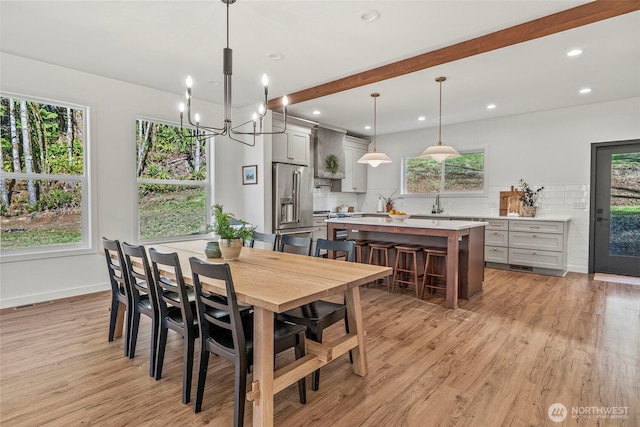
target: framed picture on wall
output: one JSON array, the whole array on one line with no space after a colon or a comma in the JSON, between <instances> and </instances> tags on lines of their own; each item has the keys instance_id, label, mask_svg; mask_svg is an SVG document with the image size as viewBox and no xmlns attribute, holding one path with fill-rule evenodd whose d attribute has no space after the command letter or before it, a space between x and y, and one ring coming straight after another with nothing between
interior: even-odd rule
<instances>
[{"instance_id":1,"label":"framed picture on wall","mask_svg":"<svg viewBox=\"0 0 640 427\"><path fill-rule=\"evenodd\" d=\"M258 183L257 176L257 165L248 165L242 167L242 179L243 185L249 185L256 184Z\"/></svg>"}]
</instances>

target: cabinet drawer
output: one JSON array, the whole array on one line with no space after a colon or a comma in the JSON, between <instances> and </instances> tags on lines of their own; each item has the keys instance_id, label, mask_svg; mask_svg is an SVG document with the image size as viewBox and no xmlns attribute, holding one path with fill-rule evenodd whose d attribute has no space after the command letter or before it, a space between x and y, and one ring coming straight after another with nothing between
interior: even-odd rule
<instances>
[{"instance_id":1,"label":"cabinet drawer","mask_svg":"<svg viewBox=\"0 0 640 427\"><path fill-rule=\"evenodd\" d=\"M505 219L506 220L498 219L488 219L484 220L488 223L485 227L486 230L508 230L509 228L509 221Z\"/></svg>"},{"instance_id":2,"label":"cabinet drawer","mask_svg":"<svg viewBox=\"0 0 640 427\"><path fill-rule=\"evenodd\" d=\"M551 233L555 233L562 234L564 231L564 223L559 221L544 221L514 220L510 220L509 231L526 231L530 232Z\"/></svg>"},{"instance_id":3,"label":"cabinet drawer","mask_svg":"<svg viewBox=\"0 0 640 427\"><path fill-rule=\"evenodd\" d=\"M314 227L318 227L322 226L323 227L327 227L327 223L324 221L328 218L325 216L321 217L314 217L313 220L313 225Z\"/></svg>"},{"instance_id":4,"label":"cabinet drawer","mask_svg":"<svg viewBox=\"0 0 640 427\"><path fill-rule=\"evenodd\" d=\"M510 248L509 251L509 263L518 265L536 267L551 269L563 269L564 263L563 252L557 252Z\"/></svg>"},{"instance_id":5,"label":"cabinet drawer","mask_svg":"<svg viewBox=\"0 0 640 427\"><path fill-rule=\"evenodd\" d=\"M509 232L505 231L485 230L485 245L502 246L508 246L508 242Z\"/></svg>"},{"instance_id":6,"label":"cabinet drawer","mask_svg":"<svg viewBox=\"0 0 640 427\"><path fill-rule=\"evenodd\" d=\"M504 263L508 263L508 248L504 247L492 246L485 246L485 261L489 262Z\"/></svg>"},{"instance_id":7,"label":"cabinet drawer","mask_svg":"<svg viewBox=\"0 0 640 427\"><path fill-rule=\"evenodd\" d=\"M534 249L553 251L563 251L564 237L562 234L539 233L523 232L519 232L509 231L509 246L513 248Z\"/></svg>"}]
</instances>

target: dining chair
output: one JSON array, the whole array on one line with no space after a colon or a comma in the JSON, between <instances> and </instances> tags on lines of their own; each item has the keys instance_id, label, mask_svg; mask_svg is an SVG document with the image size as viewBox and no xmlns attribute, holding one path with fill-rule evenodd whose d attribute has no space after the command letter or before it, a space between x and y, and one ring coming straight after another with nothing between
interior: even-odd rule
<instances>
[{"instance_id":1,"label":"dining chair","mask_svg":"<svg viewBox=\"0 0 640 427\"><path fill-rule=\"evenodd\" d=\"M277 315L277 319L306 326L306 338L321 343L322 341L323 330L339 321L344 320L347 333L349 332L346 307L346 300L343 304L320 300L300 306ZM320 250L342 252L346 254L345 260L354 262L355 245L353 241L340 240L334 241L323 239L317 239L314 257L320 257ZM317 391L319 387L320 375L319 369L312 373L312 390Z\"/></svg>"},{"instance_id":2,"label":"dining chair","mask_svg":"<svg viewBox=\"0 0 640 427\"><path fill-rule=\"evenodd\" d=\"M303 237L287 235L281 235L280 242L278 250L280 252L284 252L302 254L307 256L311 255L312 239L311 237Z\"/></svg>"},{"instance_id":3,"label":"dining chair","mask_svg":"<svg viewBox=\"0 0 640 427\"><path fill-rule=\"evenodd\" d=\"M169 328L178 333L183 339L183 380L182 403L189 403L191 392L193 364L195 342L199 335L199 328L194 314L195 306L195 295L193 289L185 284L177 253L171 253L161 252L154 248L149 248L149 255L158 297L159 313L159 329L156 353L155 372L155 380L161 379L168 332ZM161 275L160 270L171 273L172 278Z\"/></svg>"},{"instance_id":4,"label":"dining chair","mask_svg":"<svg viewBox=\"0 0 640 427\"><path fill-rule=\"evenodd\" d=\"M193 277L193 284L196 296L196 308L200 333L200 358L194 409L196 413L201 410L210 352L222 357L234 364L235 370L234 401L234 426L243 426L247 373L253 359L253 315L242 316L240 313L230 268L228 264L212 263L192 257L189 259ZM305 355L304 326L290 324L274 319L274 355L287 349L294 348L296 360ZM203 293L201 277L224 281L227 296ZM306 389L305 378L298 380L299 398L301 403L306 403Z\"/></svg>"},{"instance_id":5,"label":"dining chair","mask_svg":"<svg viewBox=\"0 0 640 427\"><path fill-rule=\"evenodd\" d=\"M277 237L275 234L255 232L254 230L252 239L248 241L248 246L252 248L254 247L254 243L257 241L266 243L265 247L270 246L272 251L276 251L276 245Z\"/></svg>"},{"instance_id":6,"label":"dining chair","mask_svg":"<svg viewBox=\"0 0 640 427\"><path fill-rule=\"evenodd\" d=\"M112 342L114 338L120 304L123 304L125 308L124 339L124 355L129 357L129 341L131 321L131 295L129 276L127 272L125 262L120 243L118 240L112 240L102 237L102 241L112 293L111 296L111 304L109 328L108 341Z\"/></svg>"},{"instance_id":7,"label":"dining chair","mask_svg":"<svg viewBox=\"0 0 640 427\"><path fill-rule=\"evenodd\" d=\"M152 326L150 342L150 376L155 376L156 354L159 326L159 311L157 293L146 251L144 246L135 246L122 242L122 248L124 253L127 270L131 286L132 306L129 352L129 357L134 359L140 320L140 314L142 313L148 316L151 320Z\"/></svg>"}]
</instances>

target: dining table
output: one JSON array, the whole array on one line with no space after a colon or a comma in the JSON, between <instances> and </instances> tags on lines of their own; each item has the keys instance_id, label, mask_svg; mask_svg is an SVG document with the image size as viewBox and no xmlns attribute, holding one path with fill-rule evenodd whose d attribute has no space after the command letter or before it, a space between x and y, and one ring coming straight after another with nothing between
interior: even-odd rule
<instances>
[{"instance_id":1,"label":"dining table","mask_svg":"<svg viewBox=\"0 0 640 427\"><path fill-rule=\"evenodd\" d=\"M195 240L144 245L148 249L152 247L164 252L177 252L186 284L193 284L189 258L194 257L212 262L224 262L229 263L238 302L254 306L254 347L253 378L246 395L247 399L253 403L253 426L272 426L274 415L274 395L347 352L352 351L354 374L365 377L368 370L365 343L365 336L360 296L360 286L392 275L392 269L387 267L279 252L256 248L243 247L239 258L234 261L225 261L220 258L207 258L204 251L207 241ZM345 294L349 332L329 342L305 341L307 351L305 356L275 370L273 362L274 352L274 315L302 305L335 295ZM227 294L224 282L202 277L203 290L223 295ZM160 271L170 276L172 272Z\"/></svg>"}]
</instances>

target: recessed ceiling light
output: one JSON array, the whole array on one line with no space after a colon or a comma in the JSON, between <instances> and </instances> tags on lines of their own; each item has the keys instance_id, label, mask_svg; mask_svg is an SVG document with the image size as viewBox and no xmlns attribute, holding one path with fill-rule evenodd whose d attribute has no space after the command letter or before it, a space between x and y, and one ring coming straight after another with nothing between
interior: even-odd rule
<instances>
[{"instance_id":1,"label":"recessed ceiling light","mask_svg":"<svg viewBox=\"0 0 640 427\"><path fill-rule=\"evenodd\" d=\"M268 56L269 59L277 61L278 60L282 60L284 57L285 56L281 53L272 53L268 54Z\"/></svg>"},{"instance_id":2,"label":"recessed ceiling light","mask_svg":"<svg viewBox=\"0 0 640 427\"><path fill-rule=\"evenodd\" d=\"M367 125L365 126L364 127L365 130L370 130L371 128L371 126L369 125Z\"/></svg>"},{"instance_id":3,"label":"recessed ceiling light","mask_svg":"<svg viewBox=\"0 0 640 427\"><path fill-rule=\"evenodd\" d=\"M418 117L419 122L420 121L422 121L426 120L426 117L425 116L422 116Z\"/></svg>"},{"instance_id":4,"label":"recessed ceiling light","mask_svg":"<svg viewBox=\"0 0 640 427\"><path fill-rule=\"evenodd\" d=\"M371 22L377 21L380 17L380 13L378 11L374 10L370 9L372 10L364 10L358 13L358 18L363 21L368 23Z\"/></svg>"},{"instance_id":5,"label":"recessed ceiling light","mask_svg":"<svg viewBox=\"0 0 640 427\"><path fill-rule=\"evenodd\" d=\"M489 109L495 109L496 107L496 105L494 104L488 104L486 108Z\"/></svg>"},{"instance_id":6,"label":"recessed ceiling light","mask_svg":"<svg viewBox=\"0 0 640 427\"><path fill-rule=\"evenodd\" d=\"M591 92L593 90L590 88L582 88L584 89L580 89L579 93L582 94L587 94Z\"/></svg>"},{"instance_id":7,"label":"recessed ceiling light","mask_svg":"<svg viewBox=\"0 0 640 427\"><path fill-rule=\"evenodd\" d=\"M567 51L567 56L570 57L577 56L583 53L581 49L573 49L568 52Z\"/></svg>"},{"instance_id":8,"label":"recessed ceiling light","mask_svg":"<svg viewBox=\"0 0 640 427\"><path fill-rule=\"evenodd\" d=\"M319 115L321 114L319 110L315 110L311 113L314 115Z\"/></svg>"}]
</instances>

